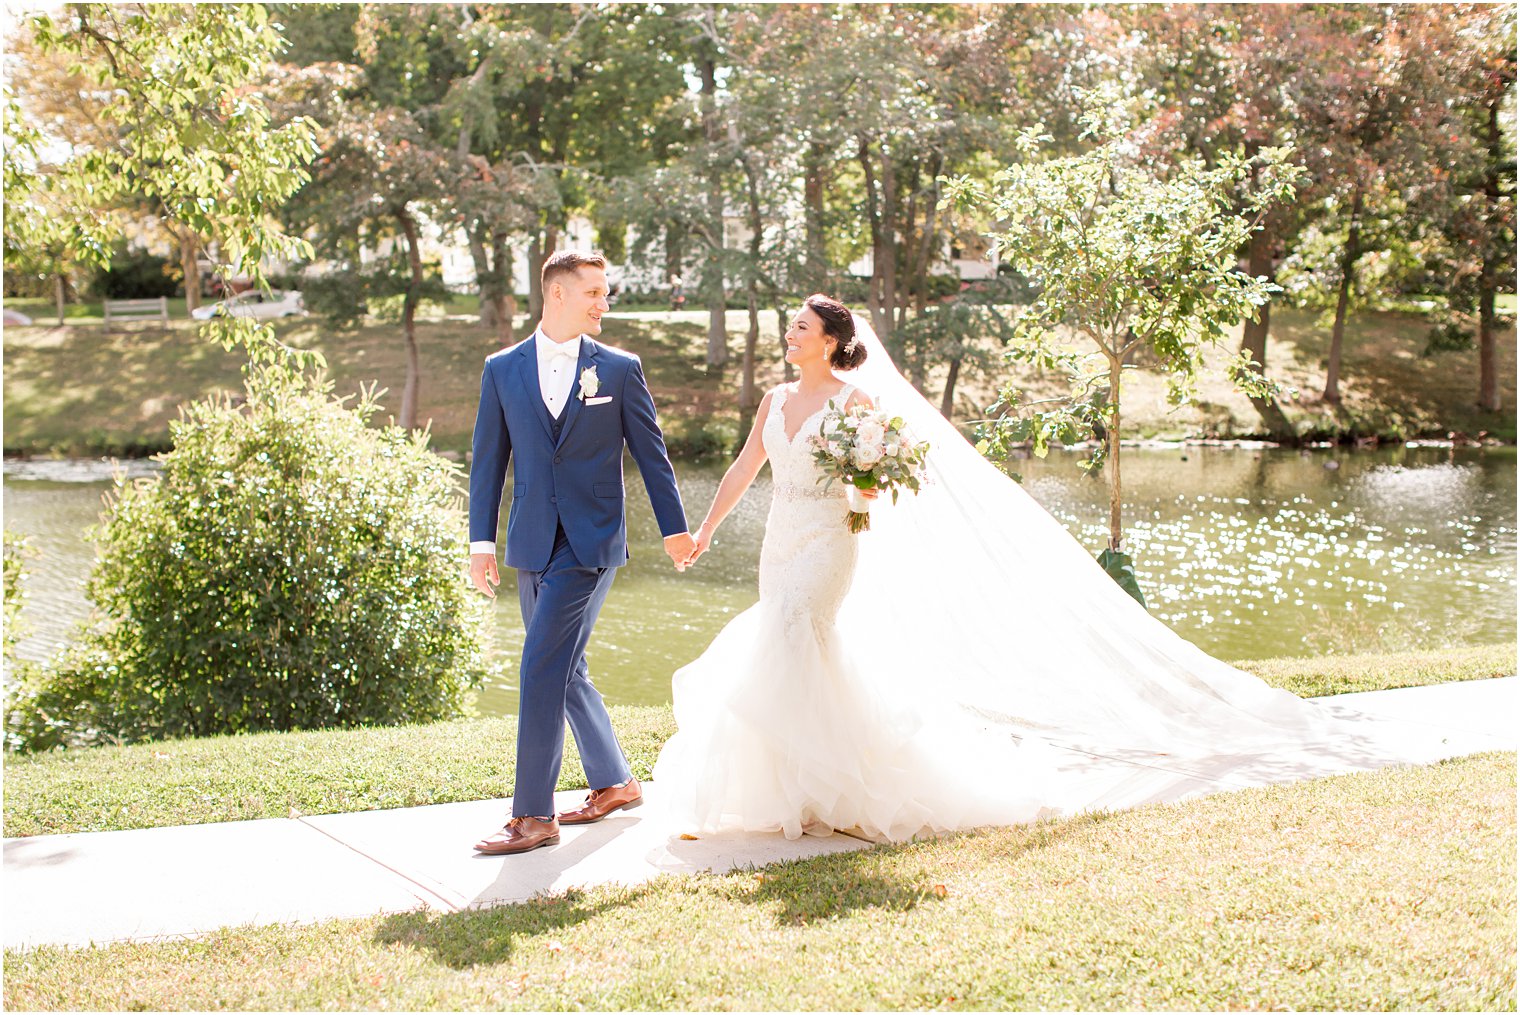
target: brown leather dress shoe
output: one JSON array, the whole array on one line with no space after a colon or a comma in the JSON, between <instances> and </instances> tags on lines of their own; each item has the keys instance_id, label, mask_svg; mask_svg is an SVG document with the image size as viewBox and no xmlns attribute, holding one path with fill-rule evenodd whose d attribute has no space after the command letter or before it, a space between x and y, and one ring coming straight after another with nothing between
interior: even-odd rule
<instances>
[{"instance_id":1,"label":"brown leather dress shoe","mask_svg":"<svg viewBox=\"0 0 1520 1015\"><path fill-rule=\"evenodd\" d=\"M499 855L521 853L543 846L558 843L560 831L558 821L552 817L547 820L524 816L511 818L502 830L476 843L474 849L484 854Z\"/></svg>"},{"instance_id":2,"label":"brown leather dress shoe","mask_svg":"<svg viewBox=\"0 0 1520 1015\"><path fill-rule=\"evenodd\" d=\"M634 809L642 804L642 791L636 778L630 778L626 784L591 791L581 808L559 814L559 821L568 824L577 824L595 822L618 810Z\"/></svg>"}]
</instances>

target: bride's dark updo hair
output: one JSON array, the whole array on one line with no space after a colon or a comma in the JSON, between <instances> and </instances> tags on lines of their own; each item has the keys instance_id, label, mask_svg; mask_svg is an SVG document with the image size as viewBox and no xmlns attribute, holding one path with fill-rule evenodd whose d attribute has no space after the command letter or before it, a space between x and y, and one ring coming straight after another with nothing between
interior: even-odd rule
<instances>
[{"instance_id":1,"label":"bride's dark updo hair","mask_svg":"<svg viewBox=\"0 0 1520 1015\"><path fill-rule=\"evenodd\" d=\"M851 370L859 367L866 360L866 348L856 337L853 317L848 309L840 302L825 295L816 293L807 297L804 302L823 322L825 333L835 338L837 344L828 364L834 369Z\"/></svg>"}]
</instances>

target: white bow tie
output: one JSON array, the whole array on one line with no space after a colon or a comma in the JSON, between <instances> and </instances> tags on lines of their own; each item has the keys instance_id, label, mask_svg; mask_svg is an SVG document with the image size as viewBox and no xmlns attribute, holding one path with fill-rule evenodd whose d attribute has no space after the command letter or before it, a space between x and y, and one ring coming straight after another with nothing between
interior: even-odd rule
<instances>
[{"instance_id":1,"label":"white bow tie","mask_svg":"<svg viewBox=\"0 0 1520 1015\"><path fill-rule=\"evenodd\" d=\"M551 360L556 357L562 357L573 360L578 358L578 349L570 343L555 343L550 351L549 355Z\"/></svg>"}]
</instances>

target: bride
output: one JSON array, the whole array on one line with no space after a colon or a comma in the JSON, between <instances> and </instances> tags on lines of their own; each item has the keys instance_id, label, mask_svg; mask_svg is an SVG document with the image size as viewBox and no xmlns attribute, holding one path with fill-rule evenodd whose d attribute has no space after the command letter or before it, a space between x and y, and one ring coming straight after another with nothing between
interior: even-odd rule
<instances>
[{"instance_id":1,"label":"bride","mask_svg":"<svg viewBox=\"0 0 1520 1015\"><path fill-rule=\"evenodd\" d=\"M780 831L789 838L842 830L882 841L1093 809L1117 808L1214 789L1443 756L1439 744L1339 716L1206 655L1159 622L1109 578L1054 518L986 460L900 375L869 326L830 297L810 295L786 332L786 357L801 377L766 394L746 443L723 479L696 537L695 561L769 459L774 486L759 565L759 601L728 624L699 658L674 674L673 693L678 732L665 746L652 773L674 821L695 831ZM807 437L817 433L825 409L879 404L931 445L924 489L874 509L870 531L849 533L843 486L820 484Z\"/></svg>"}]
</instances>

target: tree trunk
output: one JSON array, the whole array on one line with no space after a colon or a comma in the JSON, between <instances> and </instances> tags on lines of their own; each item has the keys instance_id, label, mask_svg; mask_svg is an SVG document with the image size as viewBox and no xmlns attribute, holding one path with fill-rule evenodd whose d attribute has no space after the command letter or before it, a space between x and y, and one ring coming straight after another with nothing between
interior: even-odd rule
<instances>
[{"instance_id":1,"label":"tree trunk","mask_svg":"<svg viewBox=\"0 0 1520 1015\"><path fill-rule=\"evenodd\" d=\"M751 161L746 158L744 165L748 206L749 226L751 233L749 245L750 269L747 284L748 329L743 353L740 404L741 423L739 433L741 446L749 431L758 401L755 381L756 359L760 329L758 276L761 253L761 237L762 223L758 176Z\"/></svg>"},{"instance_id":2,"label":"tree trunk","mask_svg":"<svg viewBox=\"0 0 1520 1015\"><path fill-rule=\"evenodd\" d=\"M804 164L804 203L805 223L804 288L811 292L824 290L828 274L824 229L825 167L828 155L820 143L812 142L806 151Z\"/></svg>"},{"instance_id":3,"label":"tree trunk","mask_svg":"<svg viewBox=\"0 0 1520 1015\"><path fill-rule=\"evenodd\" d=\"M501 344L507 345L512 335L512 321L515 311L515 300L511 297L510 256L503 234L497 233L490 235L491 244L486 245L488 227L482 226L467 232L470 250L476 273L479 305L479 323L494 332Z\"/></svg>"},{"instance_id":4,"label":"tree trunk","mask_svg":"<svg viewBox=\"0 0 1520 1015\"><path fill-rule=\"evenodd\" d=\"M529 291L528 314L531 322L536 322L541 319L543 310L542 266L548 255L545 251L542 232L535 230L530 239L528 256L529 282Z\"/></svg>"},{"instance_id":5,"label":"tree trunk","mask_svg":"<svg viewBox=\"0 0 1520 1015\"><path fill-rule=\"evenodd\" d=\"M63 272L61 270L54 273L54 284L55 300L58 322L60 326L65 325L66 295L66 286Z\"/></svg>"},{"instance_id":6,"label":"tree trunk","mask_svg":"<svg viewBox=\"0 0 1520 1015\"><path fill-rule=\"evenodd\" d=\"M1340 404L1339 379L1345 323L1349 307L1355 262L1360 256L1361 229L1360 216L1362 205L1362 195L1358 191L1353 197L1348 235L1341 261L1341 277L1328 361L1326 383L1321 400L1333 404Z\"/></svg>"},{"instance_id":7,"label":"tree trunk","mask_svg":"<svg viewBox=\"0 0 1520 1015\"><path fill-rule=\"evenodd\" d=\"M778 332L780 349L783 365L783 377L785 382L790 383L796 378L794 365L785 359L786 346L785 333L788 328L786 309L778 302L774 309L778 325Z\"/></svg>"},{"instance_id":8,"label":"tree trunk","mask_svg":"<svg viewBox=\"0 0 1520 1015\"><path fill-rule=\"evenodd\" d=\"M465 229L469 249L475 271L479 312L479 322L483 327L496 328L495 309L489 295L490 277L493 272L482 234L484 229L477 227Z\"/></svg>"},{"instance_id":9,"label":"tree trunk","mask_svg":"<svg viewBox=\"0 0 1520 1015\"><path fill-rule=\"evenodd\" d=\"M513 324L517 309L517 302L513 292L512 253L506 232L499 230L493 234L492 251L492 262L498 284L497 291L492 295L495 305L494 312L499 340L503 346L510 344L513 337Z\"/></svg>"},{"instance_id":10,"label":"tree trunk","mask_svg":"<svg viewBox=\"0 0 1520 1015\"><path fill-rule=\"evenodd\" d=\"M1479 318L1478 341L1480 370L1478 404L1481 409L1497 412L1501 408L1497 356L1497 340L1495 316L1495 301L1499 272L1499 244L1503 243L1503 218L1500 211L1500 165L1504 160L1499 124L1499 99L1489 103L1485 134L1488 150L1488 167L1485 174L1484 191L1486 204L1485 231L1479 286Z\"/></svg>"},{"instance_id":11,"label":"tree trunk","mask_svg":"<svg viewBox=\"0 0 1520 1015\"><path fill-rule=\"evenodd\" d=\"M902 291L896 300L896 312L895 327L900 329L906 326L908 308L914 301L919 285L918 238L915 229L917 222L919 167L916 161L910 164L906 190L906 199L903 203L901 225L896 231L901 240L902 258L901 273L897 280ZM913 352L913 358L917 365L917 372L922 375L925 353L923 342L918 342Z\"/></svg>"},{"instance_id":12,"label":"tree trunk","mask_svg":"<svg viewBox=\"0 0 1520 1015\"><path fill-rule=\"evenodd\" d=\"M892 325L898 299L897 242L895 229L898 213L899 198L896 175L884 144L881 155L882 181L882 233L880 237L881 255L875 259L875 267L880 276L880 285L883 302L883 318L888 324L888 331L880 336L885 343L893 333ZM922 360L920 356L914 383L919 390L923 391Z\"/></svg>"},{"instance_id":13,"label":"tree trunk","mask_svg":"<svg viewBox=\"0 0 1520 1015\"><path fill-rule=\"evenodd\" d=\"M200 306L200 290L201 286L198 262L198 247L193 233L188 229L178 235L181 265L184 281L186 308L187 312L192 311Z\"/></svg>"},{"instance_id":14,"label":"tree trunk","mask_svg":"<svg viewBox=\"0 0 1520 1015\"><path fill-rule=\"evenodd\" d=\"M1483 410L1498 412L1501 407L1498 379L1495 304L1495 283L1494 256L1490 251L1484 255L1479 297L1479 355L1480 377L1478 405Z\"/></svg>"},{"instance_id":15,"label":"tree trunk","mask_svg":"<svg viewBox=\"0 0 1520 1015\"><path fill-rule=\"evenodd\" d=\"M952 419L955 389L963 360L963 356L954 356L949 362L949 370L942 398L940 412L948 420Z\"/></svg>"},{"instance_id":16,"label":"tree trunk","mask_svg":"<svg viewBox=\"0 0 1520 1015\"><path fill-rule=\"evenodd\" d=\"M869 140L862 134L858 140L857 157L863 171L867 218L872 240L872 273L867 292L867 304L872 320L873 327L884 344L888 344L891 333L890 308L881 287L881 263L883 259L883 216L876 178L874 159Z\"/></svg>"},{"instance_id":17,"label":"tree trunk","mask_svg":"<svg viewBox=\"0 0 1520 1015\"><path fill-rule=\"evenodd\" d=\"M1110 535L1109 548L1115 552L1123 552L1122 527L1121 523L1122 491L1120 468L1120 386L1123 363L1117 355L1109 354L1110 376L1110 411L1106 437L1107 444L1110 503Z\"/></svg>"},{"instance_id":18,"label":"tree trunk","mask_svg":"<svg viewBox=\"0 0 1520 1015\"><path fill-rule=\"evenodd\" d=\"M1240 349L1249 353L1258 366L1256 373L1265 376L1267 338L1270 330L1270 301L1258 308L1257 317L1245 321ZM1249 397L1271 438L1296 444L1297 432L1275 397ZM1252 234L1248 258L1248 273L1253 277L1264 276L1271 280L1274 275L1273 256L1277 238L1265 227Z\"/></svg>"},{"instance_id":19,"label":"tree trunk","mask_svg":"<svg viewBox=\"0 0 1520 1015\"><path fill-rule=\"evenodd\" d=\"M721 165L717 148L722 140L716 102L716 58L709 54L700 61L701 86L700 99L704 136L707 144L706 195L708 227L712 241L708 249L708 257L702 273L702 285L709 315L707 338L706 363L711 373L719 372L728 359L726 327L726 293L721 260L724 249L724 208Z\"/></svg>"},{"instance_id":20,"label":"tree trunk","mask_svg":"<svg viewBox=\"0 0 1520 1015\"><path fill-rule=\"evenodd\" d=\"M415 331L415 316L423 280L423 269L416 222L408 210L403 209L396 214L406 238L410 277L403 304L402 324L406 348L406 373L398 425L405 429L415 429L420 381L420 370Z\"/></svg>"},{"instance_id":21,"label":"tree trunk","mask_svg":"<svg viewBox=\"0 0 1520 1015\"><path fill-rule=\"evenodd\" d=\"M925 222L921 236L918 258L918 271L916 275L917 290L914 303L915 312L922 314L927 306L929 295L929 280L932 274L936 243L937 214L942 190L939 178L943 167L943 158L937 151L932 158L929 170L931 191L926 206Z\"/></svg>"}]
</instances>

